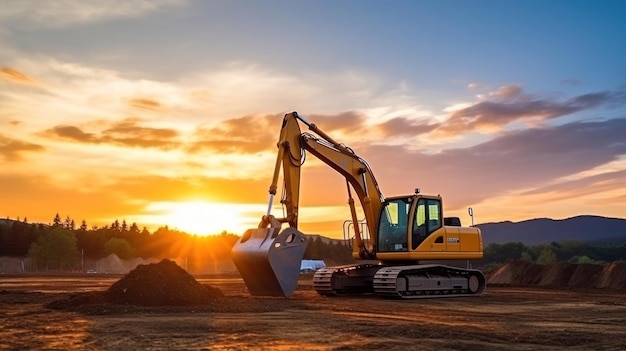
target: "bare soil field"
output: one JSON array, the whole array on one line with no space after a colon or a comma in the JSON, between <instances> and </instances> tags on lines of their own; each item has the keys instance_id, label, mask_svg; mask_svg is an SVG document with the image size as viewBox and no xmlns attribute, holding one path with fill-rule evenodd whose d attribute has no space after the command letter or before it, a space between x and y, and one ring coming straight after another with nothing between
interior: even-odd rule
<instances>
[{"instance_id":1,"label":"bare soil field","mask_svg":"<svg viewBox=\"0 0 626 351\"><path fill-rule=\"evenodd\" d=\"M390 300L369 296L339 297L329 298L320 296L313 290L311 275L303 275L293 296L289 298L251 297L240 277L196 277L197 282L220 291L209 302L201 305L159 306L139 306L131 304L119 304L99 299L105 291L125 293L124 288L110 288L125 277L115 276L76 275L72 276L0 276L0 350L336 350L626 350L626 294L622 291L603 289L582 290L538 288L488 287L483 296L412 300Z\"/></svg>"}]
</instances>

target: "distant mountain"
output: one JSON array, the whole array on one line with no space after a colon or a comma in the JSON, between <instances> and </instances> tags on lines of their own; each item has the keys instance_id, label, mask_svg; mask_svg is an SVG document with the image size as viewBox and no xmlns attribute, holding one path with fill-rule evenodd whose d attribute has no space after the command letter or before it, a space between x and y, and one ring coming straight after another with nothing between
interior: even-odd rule
<instances>
[{"instance_id":1,"label":"distant mountain","mask_svg":"<svg viewBox=\"0 0 626 351\"><path fill-rule=\"evenodd\" d=\"M534 219L517 222L508 221L495 223L488 223L475 225L482 230L484 244L496 243L521 242L526 245L535 245L541 243L560 242L568 240L576 240L588 242L610 242L615 243L626 242L626 219L602 217L598 216L585 215L559 220L555 220L547 218Z\"/></svg>"}]
</instances>

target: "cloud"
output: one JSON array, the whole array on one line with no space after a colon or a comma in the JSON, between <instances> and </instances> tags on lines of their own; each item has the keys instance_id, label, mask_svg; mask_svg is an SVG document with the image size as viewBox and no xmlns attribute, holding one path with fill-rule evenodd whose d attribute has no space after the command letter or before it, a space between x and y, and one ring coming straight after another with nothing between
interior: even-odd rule
<instances>
[{"instance_id":1,"label":"cloud","mask_svg":"<svg viewBox=\"0 0 626 351\"><path fill-rule=\"evenodd\" d=\"M395 118L381 124L376 127L383 132L384 135L389 136L416 136L430 132L434 130L441 125L437 123L429 124L425 122L412 120L405 118Z\"/></svg>"},{"instance_id":2,"label":"cloud","mask_svg":"<svg viewBox=\"0 0 626 351\"><path fill-rule=\"evenodd\" d=\"M129 102L130 106L142 109L157 111L161 110L163 107L161 103L152 99L142 98L137 98L135 99L131 99Z\"/></svg>"},{"instance_id":3,"label":"cloud","mask_svg":"<svg viewBox=\"0 0 626 351\"><path fill-rule=\"evenodd\" d=\"M128 119L113 124L108 128L96 133L91 133L85 132L78 127L69 125L61 125L53 127L41 133L44 136L63 139L70 140L82 143L101 144L111 144L131 147L148 148L155 148L165 150L175 149L181 146L181 142L177 141L179 134L175 129L140 127L136 119Z\"/></svg>"},{"instance_id":4,"label":"cloud","mask_svg":"<svg viewBox=\"0 0 626 351\"><path fill-rule=\"evenodd\" d=\"M32 0L4 0L0 10L0 21L7 22L20 27L61 27L80 23L97 22L118 18L133 18L171 6L178 6L185 3L185 0L128 1L121 0L77 1L68 0L42 1Z\"/></svg>"},{"instance_id":5,"label":"cloud","mask_svg":"<svg viewBox=\"0 0 626 351\"><path fill-rule=\"evenodd\" d=\"M209 151L221 153L257 153L274 149L279 136L280 128L283 116L281 113L261 116L253 115L223 120L211 128L197 128L193 137L194 141L187 144L187 151L194 153L202 151ZM301 116L309 123L314 124L324 132L340 143L348 142L363 143L363 135L368 134L368 142L383 142L386 137L393 135L397 138L403 136L414 137L428 132L436 128L438 124L430 124L417 120L398 117L379 123L371 123L364 114L356 111L348 111L330 115L313 114L306 116ZM302 132L310 132L309 128L302 122L300 126Z\"/></svg>"},{"instance_id":6,"label":"cloud","mask_svg":"<svg viewBox=\"0 0 626 351\"><path fill-rule=\"evenodd\" d=\"M0 76L10 81L18 83L25 83L30 84L36 82L34 79L23 73L15 69L8 67L0 67Z\"/></svg>"},{"instance_id":7,"label":"cloud","mask_svg":"<svg viewBox=\"0 0 626 351\"><path fill-rule=\"evenodd\" d=\"M367 118L364 114L354 111L346 111L341 113L324 115L320 114L312 114L304 117L308 122L313 124L325 131L332 132L341 132L356 133L361 132L367 122ZM306 130L308 128L302 128Z\"/></svg>"},{"instance_id":8,"label":"cloud","mask_svg":"<svg viewBox=\"0 0 626 351\"><path fill-rule=\"evenodd\" d=\"M16 139L10 138L0 135L0 156L7 161L17 161L21 160L23 152L39 152L44 151L44 147L40 145L26 142Z\"/></svg>"},{"instance_id":9,"label":"cloud","mask_svg":"<svg viewBox=\"0 0 626 351\"><path fill-rule=\"evenodd\" d=\"M471 90L482 90L484 87L485 86L481 83L476 82L472 82L467 85L467 88Z\"/></svg>"},{"instance_id":10,"label":"cloud","mask_svg":"<svg viewBox=\"0 0 626 351\"><path fill-rule=\"evenodd\" d=\"M247 153L252 154L269 150L276 143L282 114L259 116L253 115L223 120L213 128L197 128L193 136L193 141L187 144L186 150L191 153L197 153L203 151L208 151L218 153Z\"/></svg>"},{"instance_id":11,"label":"cloud","mask_svg":"<svg viewBox=\"0 0 626 351\"><path fill-rule=\"evenodd\" d=\"M294 107L305 117L326 130L339 132L341 136L355 135L360 139L364 131L377 133L379 138L393 126L393 122L379 130L371 126L396 118L405 119L411 128L417 128L420 123L412 121L417 117L422 118L426 112L420 110L407 88L399 89L399 95L380 93L382 82L362 72L322 75L301 74L291 75L272 71L254 65L234 64L215 70L191 74L172 82L128 78L118 71L39 57L33 58L24 55L12 64L11 69L24 73L41 83L34 87L22 86L19 92L0 89L0 106L16 120L30 120L22 126L32 132L57 126L73 125L86 132L92 132L74 121L109 119L113 116L137 116L160 121L161 126L189 133L198 128L205 129L208 140L197 140L196 150L216 148L222 150L222 137L215 140L215 123L248 115L254 110L255 115L277 115L279 121L283 113L292 111ZM347 98L360 109L343 108L336 112L341 102ZM255 133L249 134L248 138L257 138L256 134L262 132L257 121L250 121L249 127L255 128ZM267 127L275 140L280 122L272 122ZM256 144L242 140L242 144Z\"/></svg>"},{"instance_id":12,"label":"cloud","mask_svg":"<svg viewBox=\"0 0 626 351\"><path fill-rule=\"evenodd\" d=\"M545 186L538 187L529 191L525 191L520 195L546 195L551 201L564 200L580 197L587 197L594 194L605 192L609 192L615 189L626 189L626 170L607 172L573 180L563 181ZM624 200L625 193L621 198Z\"/></svg>"},{"instance_id":13,"label":"cloud","mask_svg":"<svg viewBox=\"0 0 626 351\"><path fill-rule=\"evenodd\" d=\"M406 193L408 188L421 186L426 193L446 193L447 204L453 208L458 208L490 198L525 189L533 189L567 176L585 171L616 160L622 155L626 155L626 143L623 138L626 133L626 119L614 119L600 122L577 122L554 127L536 128L503 134L494 139L468 148L450 149L433 154L407 150L406 146L373 146L362 150L361 156L367 159L377 177L388 181L394 179L398 180L381 184L381 189L388 194Z\"/></svg>"},{"instance_id":14,"label":"cloud","mask_svg":"<svg viewBox=\"0 0 626 351\"><path fill-rule=\"evenodd\" d=\"M211 128L198 128L193 136L196 141L189 144L188 151L194 153L206 150L218 152L256 153L270 150L274 151L276 147L284 114L250 115L222 120ZM329 133L333 138L337 135L342 135L351 138L360 138L365 128L367 120L364 115L353 111L349 111L331 115L313 114L302 117L309 123L314 124L324 132ZM309 128L303 123L299 123L302 132L310 132Z\"/></svg>"},{"instance_id":15,"label":"cloud","mask_svg":"<svg viewBox=\"0 0 626 351\"><path fill-rule=\"evenodd\" d=\"M610 108L626 104L625 91L608 91L583 94L563 101L548 97L534 96L524 93L522 87L518 85L508 85L500 88L494 92L482 97L482 100L468 107L456 110L450 113L446 121L438 130L448 133L456 133L477 130L498 130L512 122L522 120L535 120L544 121L603 106Z\"/></svg>"}]
</instances>

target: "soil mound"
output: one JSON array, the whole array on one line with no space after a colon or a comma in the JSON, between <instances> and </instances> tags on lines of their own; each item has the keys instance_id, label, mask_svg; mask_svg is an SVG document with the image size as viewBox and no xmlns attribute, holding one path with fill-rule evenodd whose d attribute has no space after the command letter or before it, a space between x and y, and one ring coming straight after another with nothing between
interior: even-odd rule
<instances>
[{"instance_id":1,"label":"soil mound","mask_svg":"<svg viewBox=\"0 0 626 351\"><path fill-rule=\"evenodd\" d=\"M527 286L536 284L539 276L540 267L528 261L522 260L515 260L502 265L491 272L487 274L488 284L493 285L510 286L514 285L521 286Z\"/></svg>"},{"instance_id":2,"label":"soil mound","mask_svg":"<svg viewBox=\"0 0 626 351\"><path fill-rule=\"evenodd\" d=\"M585 288L591 286L598 286L598 282L599 278L602 273L604 266L596 264L578 264L568 284L571 288Z\"/></svg>"},{"instance_id":3,"label":"soil mound","mask_svg":"<svg viewBox=\"0 0 626 351\"><path fill-rule=\"evenodd\" d=\"M131 305L143 308L178 306L215 306L217 301L221 300L224 296L219 289L206 285L201 284L174 262L169 260L162 260L162 262L138 266L103 292L87 292L75 294L65 299L54 301L46 305L48 308L76 311L95 314L127 310L127 306Z\"/></svg>"},{"instance_id":4,"label":"soil mound","mask_svg":"<svg viewBox=\"0 0 626 351\"><path fill-rule=\"evenodd\" d=\"M219 290L201 284L174 262L169 260L163 260L158 263L138 266L110 287L104 294L108 302L120 304L128 304L144 306L187 306L209 304L223 296Z\"/></svg>"},{"instance_id":5,"label":"soil mound","mask_svg":"<svg viewBox=\"0 0 626 351\"><path fill-rule=\"evenodd\" d=\"M557 262L548 264L542 267L537 285L542 287L561 288L567 287L570 280L576 269L577 265L572 263L564 262Z\"/></svg>"},{"instance_id":6,"label":"soil mound","mask_svg":"<svg viewBox=\"0 0 626 351\"><path fill-rule=\"evenodd\" d=\"M495 286L535 286L541 279L541 273L543 266L537 265L525 260L512 260L486 273L487 284Z\"/></svg>"},{"instance_id":7,"label":"soil mound","mask_svg":"<svg viewBox=\"0 0 626 351\"><path fill-rule=\"evenodd\" d=\"M614 262L605 266L601 273L600 277L598 280L598 287L611 289L618 290L622 290L626 289L626 262Z\"/></svg>"},{"instance_id":8,"label":"soil mound","mask_svg":"<svg viewBox=\"0 0 626 351\"><path fill-rule=\"evenodd\" d=\"M615 290L626 290L626 262L614 262L606 265L580 264L575 264L564 262L559 262L546 265L539 265L523 260L512 260L487 273L487 284L497 286L529 286L554 288L606 289Z\"/></svg>"}]
</instances>

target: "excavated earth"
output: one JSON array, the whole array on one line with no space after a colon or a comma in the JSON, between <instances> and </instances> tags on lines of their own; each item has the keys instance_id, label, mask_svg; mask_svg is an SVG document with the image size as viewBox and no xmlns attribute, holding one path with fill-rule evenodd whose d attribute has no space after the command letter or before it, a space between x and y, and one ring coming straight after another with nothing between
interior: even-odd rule
<instances>
[{"instance_id":1,"label":"excavated earth","mask_svg":"<svg viewBox=\"0 0 626 351\"><path fill-rule=\"evenodd\" d=\"M538 265L522 260L513 260L487 273L487 281L489 286L515 286L538 287L568 289L566 288L587 289L607 289L619 291L626 291L626 262L614 262L606 265L584 264L576 264L564 262L559 262L546 265Z\"/></svg>"},{"instance_id":2,"label":"excavated earth","mask_svg":"<svg viewBox=\"0 0 626 351\"><path fill-rule=\"evenodd\" d=\"M104 292L81 293L73 295L68 298L50 303L48 307L56 309L81 310L88 312L90 308L96 308L100 305L105 304L147 306L190 306L215 304L223 295L219 289L201 283L171 260L162 260L161 262L147 265L140 265L125 276L113 284Z\"/></svg>"},{"instance_id":3,"label":"excavated earth","mask_svg":"<svg viewBox=\"0 0 626 351\"><path fill-rule=\"evenodd\" d=\"M524 261L511 261L487 273L488 287L482 296L412 300L391 300L368 296L328 298L319 296L313 289L311 275L302 275L295 293L289 298L251 297L239 276L192 277L173 262L165 260L156 264L142 265L124 276L75 275L55 276L0 276L0 350L135 350L307 350L626 350L626 263L614 263L604 266L561 263L540 266Z\"/></svg>"}]
</instances>

